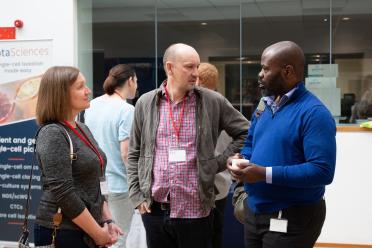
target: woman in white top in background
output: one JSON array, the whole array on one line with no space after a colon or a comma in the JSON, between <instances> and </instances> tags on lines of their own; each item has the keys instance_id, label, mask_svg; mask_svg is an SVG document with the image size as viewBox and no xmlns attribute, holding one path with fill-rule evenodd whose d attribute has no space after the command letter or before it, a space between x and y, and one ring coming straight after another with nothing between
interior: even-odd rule
<instances>
[{"instance_id":1,"label":"woman in white top in background","mask_svg":"<svg viewBox=\"0 0 372 248\"><path fill-rule=\"evenodd\" d=\"M135 97L137 88L137 78L134 70L131 66L123 64L118 64L111 69L103 85L105 94L92 100L90 104L90 108L85 111L85 123L90 129L98 143L107 156L106 179L108 186L108 205L114 219L124 232L124 234L113 247L125 247L126 239L128 233L133 212L133 207L130 202L128 196L127 171L126 172L129 138L134 112L134 106L126 102L127 99L132 99Z\"/></svg>"}]
</instances>

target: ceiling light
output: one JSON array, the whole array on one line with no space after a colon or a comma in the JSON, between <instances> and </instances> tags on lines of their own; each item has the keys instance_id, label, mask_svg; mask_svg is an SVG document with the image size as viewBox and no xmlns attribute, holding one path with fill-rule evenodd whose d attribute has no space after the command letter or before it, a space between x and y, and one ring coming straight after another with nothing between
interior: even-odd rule
<instances>
[{"instance_id":1,"label":"ceiling light","mask_svg":"<svg viewBox=\"0 0 372 248\"><path fill-rule=\"evenodd\" d=\"M202 26L206 26L208 24L206 22L202 22L201 24Z\"/></svg>"}]
</instances>

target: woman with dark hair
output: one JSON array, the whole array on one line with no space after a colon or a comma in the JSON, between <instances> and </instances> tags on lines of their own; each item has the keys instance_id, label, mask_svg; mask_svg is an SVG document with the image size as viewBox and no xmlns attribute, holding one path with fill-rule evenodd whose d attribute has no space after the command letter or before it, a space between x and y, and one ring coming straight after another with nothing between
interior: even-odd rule
<instances>
[{"instance_id":1,"label":"woman with dark hair","mask_svg":"<svg viewBox=\"0 0 372 248\"><path fill-rule=\"evenodd\" d=\"M43 190L40 202L38 207L34 232L36 246L48 245L52 243L52 235L54 228L54 217L60 210L62 214L62 221L59 225L55 242L57 247L71 247L82 248L104 246L114 244L122 230L112 222L111 215L104 197L101 193L100 186L100 179L104 172L106 160L105 155L99 147L88 128L82 123L75 121L77 114L89 107L89 96L91 92L86 85L86 80L77 68L57 66L47 70L41 81L36 109L37 122L41 125L36 141L36 155L42 175L42 186ZM71 155L71 144L74 150Z\"/></svg>"},{"instance_id":2,"label":"woman with dark hair","mask_svg":"<svg viewBox=\"0 0 372 248\"><path fill-rule=\"evenodd\" d=\"M98 143L107 156L106 179L108 183L108 205L115 221L122 229L124 233L113 247L125 247L126 239L129 229L133 213L133 207L129 200L128 192L127 173L126 169L128 152L129 138L134 112L134 107L125 100L135 98L137 87L137 78L134 70L131 66L123 64L118 64L111 69L103 85L105 94L91 101L91 107L85 111L85 122L92 132Z\"/></svg>"}]
</instances>

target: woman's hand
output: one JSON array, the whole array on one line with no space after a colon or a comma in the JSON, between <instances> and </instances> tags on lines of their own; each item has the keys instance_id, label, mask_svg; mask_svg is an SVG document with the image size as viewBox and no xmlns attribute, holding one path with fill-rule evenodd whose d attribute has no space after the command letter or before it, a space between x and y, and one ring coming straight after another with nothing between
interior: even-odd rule
<instances>
[{"instance_id":1,"label":"woman's hand","mask_svg":"<svg viewBox=\"0 0 372 248\"><path fill-rule=\"evenodd\" d=\"M111 235L109 231L109 227L107 223L105 223L98 233L99 234L92 237L97 245L100 246L104 246L110 243L111 243Z\"/></svg>"},{"instance_id":2,"label":"woman's hand","mask_svg":"<svg viewBox=\"0 0 372 248\"><path fill-rule=\"evenodd\" d=\"M119 235L123 235L124 233L120 227L114 223L111 223L107 226L109 226L109 230L110 236L111 237L110 242L106 244L106 246L110 246L114 244L118 241Z\"/></svg>"}]
</instances>

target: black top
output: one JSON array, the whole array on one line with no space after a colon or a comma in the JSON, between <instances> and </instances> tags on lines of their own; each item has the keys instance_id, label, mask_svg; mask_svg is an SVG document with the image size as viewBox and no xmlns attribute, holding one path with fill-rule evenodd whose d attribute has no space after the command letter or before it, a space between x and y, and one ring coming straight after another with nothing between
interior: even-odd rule
<instances>
[{"instance_id":1,"label":"black top","mask_svg":"<svg viewBox=\"0 0 372 248\"><path fill-rule=\"evenodd\" d=\"M52 216L56 213L58 207L62 209L63 218L60 228L67 229L81 230L71 220L78 216L86 207L99 224L102 220L102 209L104 198L100 191L100 184L101 170L99 158L73 131L66 127L72 141L76 155L76 160L70 161L70 144L69 139L62 125L60 124L50 124L43 127L40 131L36 141L36 154L42 174L42 184L43 190L36 217L36 223L44 227L53 228ZM98 146L87 126L81 123L78 123L93 144L98 148L106 163L106 158L103 152Z\"/></svg>"}]
</instances>

